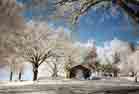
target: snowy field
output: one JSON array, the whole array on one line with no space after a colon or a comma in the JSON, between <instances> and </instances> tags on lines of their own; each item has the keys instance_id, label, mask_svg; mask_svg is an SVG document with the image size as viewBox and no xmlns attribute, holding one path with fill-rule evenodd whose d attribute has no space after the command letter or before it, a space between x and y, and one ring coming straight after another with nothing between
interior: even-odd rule
<instances>
[{"instance_id":1,"label":"snowy field","mask_svg":"<svg viewBox=\"0 0 139 94\"><path fill-rule=\"evenodd\" d=\"M3 81L0 82L0 94L139 94L139 83L136 83L124 80L114 80L110 79L108 80L100 80L88 81L70 80L47 80L32 82L34 81L13 82Z\"/></svg>"}]
</instances>

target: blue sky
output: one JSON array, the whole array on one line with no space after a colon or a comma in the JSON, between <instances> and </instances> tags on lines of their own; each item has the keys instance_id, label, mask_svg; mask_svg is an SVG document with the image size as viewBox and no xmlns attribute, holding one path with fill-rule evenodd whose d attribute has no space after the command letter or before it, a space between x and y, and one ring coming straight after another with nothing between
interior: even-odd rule
<instances>
[{"instance_id":1,"label":"blue sky","mask_svg":"<svg viewBox=\"0 0 139 94\"><path fill-rule=\"evenodd\" d=\"M139 42L139 36L136 36L134 35L135 27L132 22L132 19L127 16L123 11L123 10L117 7L114 11L113 8L111 8L107 10L102 9L97 9L95 10L93 9L88 12L88 14L81 17L80 18L79 24L78 24L75 32L73 33L75 38L82 42L85 42L92 39L97 41L95 42L99 45L103 44L104 41L111 40L115 38L122 40L131 42L136 43L138 40ZM32 16L38 16L40 15L47 16L47 14L49 14L47 10L43 11L39 11L35 10L35 12L32 8L32 10L28 10L23 13L24 17L28 20L32 20ZM52 26L56 27L59 26L64 26L65 28L65 24L63 24L63 22L48 21L48 23L53 24ZM17 0L20 1L24 1L24 3L31 2L31 0ZM138 26L136 26L137 31L138 30ZM68 28L67 26L66 30Z\"/></svg>"},{"instance_id":2,"label":"blue sky","mask_svg":"<svg viewBox=\"0 0 139 94\"><path fill-rule=\"evenodd\" d=\"M137 25L135 30L135 25L134 27L132 19L127 16L122 10L123 9L118 8L117 10L117 14L116 12L114 16L111 12L111 10L104 11L100 9L101 10L96 10L96 11L92 9L93 10L90 10L88 14L80 18L80 22L78 26L78 30L80 39L81 41L85 41L89 39L93 39L96 40L97 44L100 44L104 42L104 41L111 40L115 38L117 38L121 40L127 41L135 43L139 40L139 36L135 36L134 33L136 30L137 29L138 31L138 27Z\"/></svg>"}]
</instances>

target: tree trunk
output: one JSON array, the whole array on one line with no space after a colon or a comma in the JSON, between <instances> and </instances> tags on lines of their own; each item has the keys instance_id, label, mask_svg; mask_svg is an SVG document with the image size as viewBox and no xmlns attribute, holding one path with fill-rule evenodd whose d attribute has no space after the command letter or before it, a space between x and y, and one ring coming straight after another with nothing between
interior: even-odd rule
<instances>
[{"instance_id":1,"label":"tree trunk","mask_svg":"<svg viewBox=\"0 0 139 94\"><path fill-rule=\"evenodd\" d=\"M138 81L137 80L137 76L135 76L135 80L136 84Z\"/></svg>"},{"instance_id":2,"label":"tree trunk","mask_svg":"<svg viewBox=\"0 0 139 94\"><path fill-rule=\"evenodd\" d=\"M118 72L116 71L114 71L113 75L114 73L114 77L117 77L118 76Z\"/></svg>"},{"instance_id":3,"label":"tree trunk","mask_svg":"<svg viewBox=\"0 0 139 94\"><path fill-rule=\"evenodd\" d=\"M135 73L135 83L139 82L137 80L137 73Z\"/></svg>"},{"instance_id":4,"label":"tree trunk","mask_svg":"<svg viewBox=\"0 0 139 94\"><path fill-rule=\"evenodd\" d=\"M23 72L19 72L19 76L18 80L21 81L22 73Z\"/></svg>"},{"instance_id":5,"label":"tree trunk","mask_svg":"<svg viewBox=\"0 0 139 94\"><path fill-rule=\"evenodd\" d=\"M58 65L54 64L54 68L52 69L53 71L52 76L53 78L57 78L58 76L58 71L57 66Z\"/></svg>"},{"instance_id":6,"label":"tree trunk","mask_svg":"<svg viewBox=\"0 0 139 94\"><path fill-rule=\"evenodd\" d=\"M13 73L11 70L10 75L10 81L12 81Z\"/></svg>"},{"instance_id":7,"label":"tree trunk","mask_svg":"<svg viewBox=\"0 0 139 94\"><path fill-rule=\"evenodd\" d=\"M52 74L52 78L57 78L58 77L57 72L55 72Z\"/></svg>"},{"instance_id":8,"label":"tree trunk","mask_svg":"<svg viewBox=\"0 0 139 94\"><path fill-rule=\"evenodd\" d=\"M35 68L33 72L34 73L33 76L33 81L36 81L37 80L38 72L38 68Z\"/></svg>"},{"instance_id":9,"label":"tree trunk","mask_svg":"<svg viewBox=\"0 0 139 94\"><path fill-rule=\"evenodd\" d=\"M135 73L133 72L131 72L131 77L134 77L135 75Z\"/></svg>"},{"instance_id":10,"label":"tree trunk","mask_svg":"<svg viewBox=\"0 0 139 94\"><path fill-rule=\"evenodd\" d=\"M131 8L127 6L129 5L126 5L122 0L122 3L121 1L119 5L123 8L126 13L128 13L129 16L132 17L133 21L134 20L137 24L139 20L138 21L138 17L139 13L137 13Z\"/></svg>"},{"instance_id":11,"label":"tree trunk","mask_svg":"<svg viewBox=\"0 0 139 94\"><path fill-rule=\"evenodd\" d=\"M64 73L66 73L66 79L69 79L70 77L70 71L68 70Z\"/></svg>"}]
</instances>

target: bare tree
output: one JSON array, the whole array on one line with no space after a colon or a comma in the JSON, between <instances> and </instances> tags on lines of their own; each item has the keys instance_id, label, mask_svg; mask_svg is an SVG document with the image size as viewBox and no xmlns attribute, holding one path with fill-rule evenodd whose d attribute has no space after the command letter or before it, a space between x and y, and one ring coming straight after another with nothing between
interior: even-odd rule
<instances>
[{"instance_id":1,"label":"bare tree","mask_svg":"<svg viewBox=\"0 0 139 94\"><path fill-rule=\"evenodd\" d=\"M49 38L51 34L52 33L48 27L46 28L44 28L48 25L46 24L34 24L36 25L32 27L31 30L31 31L26 30L29 32L24 36L23 42L22 40L23 45L22 45L24 57L31 63L32 63L34 76L33 75L33 80L37 80L38 70L39 66L43 63L44 63L45 60L52 55L51 53L52 49L51 45L52 46ZM34 27L39 26L36 28Z\"/></svg>"},{"instance_id":2,"label":"bare tree","mask_svg":"<svg viewBox=\"0 0 139 94\"><path fill-rule=\"evenodd\" d=\"M48 61L47 64L48 64L50 69L52 70L50 70L51 74L51 77L55 79L58 77L58 73L60 69L59 67L60 63L58 59L60 58L57 56L53 56L51 59L51 61Z\"/></svg>"},{"instance_id":3,"label":"bare tree","mask_svg":"<svg viewBox=\"0 0 139 94\"><path fill-rule=\"evenodd\" d=\"M80 62L81 63L79 59L80 57L80 52L78 48L74 46L74 44L71 38L70 33L65 32L63 29L64 28L60 28L58 29L57 29L55 34L55 38L54 42L55 41L53 45L54 49L53 47L53 56L50 58L48 58L48 62L46 59L47 64L49 68L49 72L51 73L51 77L55 78L61 76L62 76L62 75L64 72L67 76L68 72L67 68L64 67L67 67L70 63L71 65L71 60L74 61L74 65L73 62L71 66L75 65Z\"/></svg>"}]
</instances>

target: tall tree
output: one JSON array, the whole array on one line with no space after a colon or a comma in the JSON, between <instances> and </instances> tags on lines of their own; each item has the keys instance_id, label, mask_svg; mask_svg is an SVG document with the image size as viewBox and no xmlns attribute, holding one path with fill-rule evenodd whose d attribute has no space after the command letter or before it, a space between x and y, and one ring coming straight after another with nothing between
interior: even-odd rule
<instances>
[{"instance_id":1,"label":"tall tree","mask_svg":"<svg viewBox=\"0 0 139 94\"><path fill-rule=\"evenodd\" d=\"M112 65L112 66L114 77L117 77L118 76L119 68L117 66L120 61L120 55L116 52L113 57L114 61Z\"/></svg>"},{"instance_id":2,"label":"tall tree","mask_svg":"<svg viewBox=\"0 0 139 94\"><path fill-rule=\"evenodd\" d=\"M129 57L127 59L127 64L123 65L123 68L123 69L129 73L130 72L134 75L131 75L135 77L135 82L137 82L137 74L139 70L138 66L139 62L138 64L139 59L138 61L139 52L137 49L136 51L129 55ZM125 70L124 68L125 66L126 68Z\"/></svg>"},{"instance_id":3,"label":"tall tree","mask_svg":"<svg viewBox=\"0 0 139 94\"><path fill-rule=\"evenodd\" d=\"M96 71L97 69L97 57L96 46L94 42L93 46L90 51L87 55L84 60L85 65L87 65L92 71Z\"/></svg>"},{"instance_id":4,"label":"tall tree","mask_svg":"<svg viewBox=\"0 0 139 94\"><path fill-rule=\"evenodd\" d=\"M38 70L39 66L46 60L46 58L50 57L52 55L51 52L52 45L50 44L53 42L48 41L51 39L49 39L52 33L54 33L55 32L51 32L51 31L47 26L47 24L41 23L43 24L38 23L38 24L34 22L35 23L27 24L25 31L19 32L11 32L10 35L4 35L8 37L8 39L4 41L4 43L6 47L11 49L13 52L14 53L19 56L23 58L25 59L23 60L30 62L32 64L33 70L33 80L37 80Z\"/></svg>"},{"instance_id":5,"label":"tall tree","mask_svg":"<svg viewBox=\"0 0 139 94\"><path fill-rule=\"evenodd\" d=\"M47 24L34 24L36 25L32 27L30 32L30 30L28 31L27 29L27 33L23 38L22 44L23 43L21 47L23 48L21 48L23 51L24 56L31 64L32 62L33 70L33 80L37 80L38 73L38 69L41 64L44 63L45 60L52 55L52 45L49 38L50 36L53 32L51 32L47 26ZM35 28L36 27L38 28Z\"/></svg>"},{"instance_id":6,"label":"tall tree","mask_svg":"<svg viewBox=\"0 0 139 94\"><path fill-rule=\"evenodd\" d=\"M57 35L56 41L54 47L55 45L54 51L53 51L55 54L56 55L55 58L57 62L54 64L53 65L53 74L57 74L54 72L59 72L59 73L63 71L65 74L66 78L70 78L69 77L70 68L75 65L79 63L81 63L80 49L75 46L73 40L72 42L71 34L68 32L69 33L65 32L64 31L61 27L61 29L59 28L57 32L58 36Z\"/></svg>"},{"instance_id":7,"label":"tall tree","mask_svg":"<svg viewBox=\"0 0 139 94\"><path fill-rule=\"evenodd\" d=\"M25 24L24 23L23 17L21 15L22 9L23 9L21 5L17 3L16 4L16 0L0 0L0 34L1 32L0 39L0 58L3 59L7 58L8 56L10 59L10 55L13 55L14 52L14 48L13 50L9 42L8 41L9 38L13 37L12 31L13 32L15 32L13 33L18 35L18 32L16 31L23 29ZM12 63L12 59L9 63L11 67ZM11 75L10 79L12 80L12 76L13 74L11 71Z\"/></svg>"},{"instance_id":8,"label":"tall tree","mask_svg":"<svg viewBox=\"0 0 139 94\"><path fill-rule=\"evenodd\" d=\"M44 68L46 67L46 72L50 73L48 75L52 77L53 78L62 77L66 75L67 78L69 78L69 76L67 76L69 72L69 69L73 66L78 64L81 63L80 49L74 45L74 43L71 38L70 32L66 32L65 33L64 28L58 28L54 34L53 38L54 40L52 48L54 49L52 50L53 56L52 54L51 58L46 59L46 66L44 64ZM44 69L42 69L42 73L44 70ZM70 62L73 61L72 63ZM70 65L71 67L68 66ZM40 70L41 72L41 67ZM43 76L46 74L42 75Z\"/></svg>"}]
</instances>

